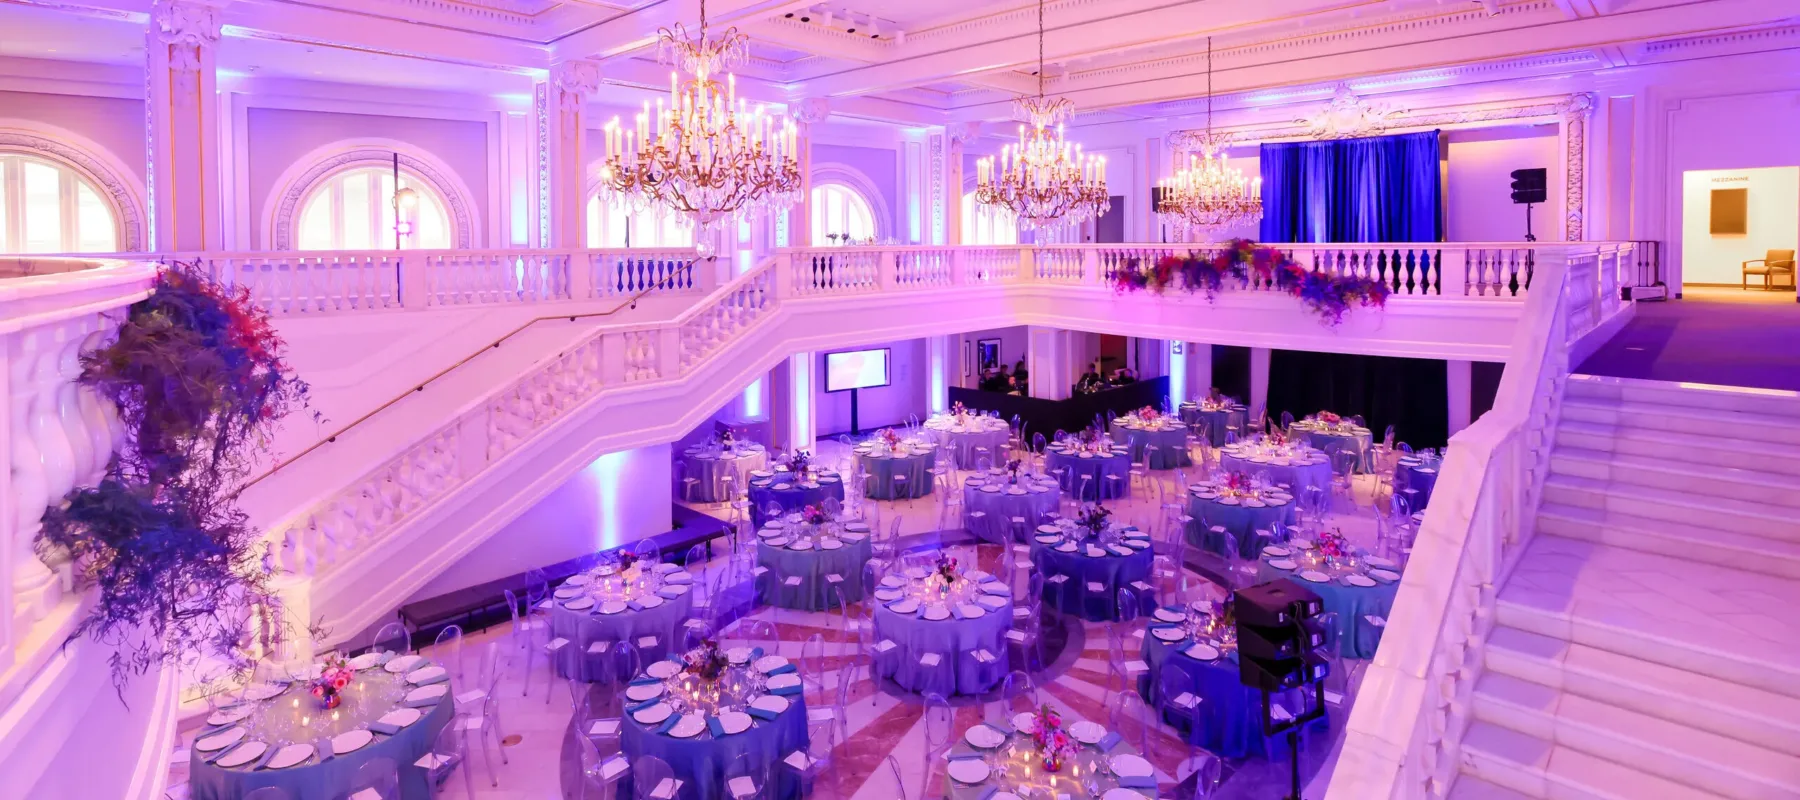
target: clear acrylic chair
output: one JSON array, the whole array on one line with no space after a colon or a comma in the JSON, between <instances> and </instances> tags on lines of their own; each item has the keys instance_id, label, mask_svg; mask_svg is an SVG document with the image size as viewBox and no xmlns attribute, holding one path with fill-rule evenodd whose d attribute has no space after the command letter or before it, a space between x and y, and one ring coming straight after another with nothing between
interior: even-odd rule
<instances>
[{"instance_id":1,"label":"clear acrylic chair","mask_svg":"<svg viewBox=\"0 0 1800 800\"><path fill-rule=\"evenodd\" d=\"M372 648L378 652L390 652L400 655L406 655L411 653L411 637L401 622L390 622L381 627L374 638Z\"/></svg>"},{"instance_id":2,"label":"clear acrylic chair","mask_svg":"<svg viewBox=\"0 0 1800 800\"><path fill-rule=\"evenodd\" d=\"M587 800L591 795L601 800L613 800L617 795L617 783L629 773L630 766L623 753L617 753L609 757L604 755L598 743L586 736L578 736L581 776L582 783L577 796L578 800Z\"/></svg>"},{"instance_id":3,"label":"clear acrylic chair","mask_svg":"<svg viewBox=\"0 0 1800 800\"><path fill-rule=\"evenodd\" d=\"M769 762L760 753L744 752L734 758L724 771L724 797L730 800L760 800L774 796L769 778Z\"/></svg>"},{"instance_id":4,"label":"clear acrylic chair","mask_svg":"<svg viewBox=\"0 0 1800 800\"><path fill-rule=\"evenodd\" d=\"M433 644L433 660L450 668L455 679L459 681L464 678L465 672L462 644L462 630L460 626L451 624L440 631Z\"/></svg>"},{"instance_id":5,"label":"clear acrylic chair","mask_svg":"<svg viewBox=\"0 0 1800 800\"><path fill-rule=\"evenodd\" d=\"M944 697L935 693L928 693L925 699L926 733L926 746L923 751L921 775L929 776L936 761L942 750L946 749L952 744L954 712Z\"/></svg>"},{"instance_id":6,"label":"clear acrylic chair","mask_svg":"<svg viewBox=\"0 0 1800 800\"><path fill-rule=\"evenodd\" d=\"M461 731L461 723L471 715L459 712L446 727L440 730L429 752L416 761L415 765L425 770L429 784L436 795L441 796L451 773L460 767L465 788L464 795L469 798L474 798L472 767L464 763L467 755L466 740Z\"/></svg>"},{"instance_id":7,"label":"clear acrylic chair","mask_svg":"<svg viewBox=\"0 0 1800 800\"><path fill-rule=\"evenodd\" d=\"M665 762L655 756L639 755L631 760L631 769L635 797L644 800L676 800L680 795L680 789L683 782L676 779L672 768Z\"/></svg>"},{"instance_id":8,"label":"clear acrylic chair","mask_svg":"<svg viewBox=\"0 0 1800 800\"><path fill-rule=\"evenodd\" d=\"M350 794L354 795L365 790L374 790L382 800L400 800L398 766L393 759L385 757L376 757L368 760L357 768L352 779Z\"/></svg>"}]
</instances>

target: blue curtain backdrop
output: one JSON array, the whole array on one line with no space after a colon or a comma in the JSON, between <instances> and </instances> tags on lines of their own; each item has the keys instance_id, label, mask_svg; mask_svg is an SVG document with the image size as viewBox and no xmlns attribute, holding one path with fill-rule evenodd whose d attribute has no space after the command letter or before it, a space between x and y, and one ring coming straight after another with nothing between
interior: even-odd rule
<instances>
[{"instance_id":1,"label":"blue curtain backdrop","mask_svg":"<svg viewBox=\"0 0 1800 800\"><path fill-rule=\"evenodd\" d=\"M1262 242L1397 242L1442 240L1440 141L1438 131L1389 136L1261 145L1260 162L1264 211L1261 223Z\"/></svg>"}]
</instances>

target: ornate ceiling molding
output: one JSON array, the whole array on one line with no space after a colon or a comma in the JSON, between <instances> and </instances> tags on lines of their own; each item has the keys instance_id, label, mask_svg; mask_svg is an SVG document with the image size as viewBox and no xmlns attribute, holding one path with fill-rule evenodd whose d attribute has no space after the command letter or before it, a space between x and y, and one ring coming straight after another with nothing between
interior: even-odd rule
<instances>
[{"instance_id":1,"label":"ornate ceiling molding","mask_svg":"<svg viewBox=\"0 0 1800 800\"><path fill-rule=\"evenodd\" d=\"M141 252L147 249L143 207L131 184L112 166L96 155L69 143L66 136L51 137L28 131L13 129L0 129L0 151L21 152L70 165L95 184L110 201L119 221L119 247L126 252Z\"/></svg>"},{"instance_id":2,"label":"ornate ceiling molding","mask_svg":"<svg viewBox=\"0 0 1800 800\"><path fill-rule=\"evenodd\" d=\"M1311 114L1295 120L1295 124L1303 126L1307 137L1314 139L1334 139L1378 135L1386 130L1395 119L1403 115L1404 111L1379 102L1369 102L1356 94L1345 84L1338 84L1331 101Z\"/></svg>"},{"instance_id":3,"label":"ornate ceiling molding","mask_svg":"<svg viewBox=\"0 0 1800 800\"><path fill-rule=\"evenodd\" d=\"M386 149L358 148L337 154L317 162L289 182L278 198L273 216L272 250L294 250L294 228L300 202L309 195L320 182L343 170L367 166L391 167L396 151ZM473 222L470 198L464 196L459 183L437 166L415 156L400 152L398 157L401 168L423 178L445 199L447 213L452 230L453 247L457 249L471 249Z\"/></svg>"},{"instance_id":4,"label":"ornate ceiling molding","mask_svg":"<svg viewBox=\"0 0 1800 800\"><path fill-rule=\"evenodd\" d=\"M1647 43L1641 48L1645 56L1662 56L1678 53L1682 51L1723 46L1791 46L1795 40L1800 40L1800 25L1783 25L1749 29L1706 35L1660 40Z\"/></svg>"}]
</instances>

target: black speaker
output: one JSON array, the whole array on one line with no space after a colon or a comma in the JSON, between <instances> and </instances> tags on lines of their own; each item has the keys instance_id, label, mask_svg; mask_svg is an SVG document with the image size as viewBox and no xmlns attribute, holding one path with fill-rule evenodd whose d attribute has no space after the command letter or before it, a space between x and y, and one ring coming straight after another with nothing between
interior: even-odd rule
<instances>
[{"instance_id":1,"label":"black speaker","mask_svg":"<svg viewBox=\"0 0 1800 800\"><path fill-rule=\"evenodd\" d=\"M1239 626L1248 625L1263 627L1286 626L1300 620L1310 619L1324 612L1322 601L1316 593L1288 579L1282 579L1242 589L1234 593L1233 610Z\"/></svg>"},{"instance_id":2,"label":"black speaker","mask_svg":"<svg viewBox=\"0 0 1800 800\"><path fill-rule=\"evenodd\" d=\"M1533 204L1547 202L1547 168L1531 168L1511 171L1511 199L1516 204Z\"/></svg>"},{"instance_id":3,"label":"black speaker","mask_svg":"<svg viewBox=\"0 0 1800 800\"><path fill-rule=\"evenodd\" d=\"M1233 606L1236 623L1241 684L1267 692L1278 692L1300 687L1323 679L1328 671L1327 662L1315 652L1325 640L1316 618L1324 611L1322 601L1316 593L1290 580L1282 579L1240 590L1234 594Z\"/></svg>"}]
</instances>

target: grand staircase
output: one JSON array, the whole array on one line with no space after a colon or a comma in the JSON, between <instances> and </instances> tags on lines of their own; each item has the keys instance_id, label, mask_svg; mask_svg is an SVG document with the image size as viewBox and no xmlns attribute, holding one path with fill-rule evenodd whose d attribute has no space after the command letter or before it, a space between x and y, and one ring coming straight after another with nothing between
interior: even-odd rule
<instances>
[{"instance_id":1,"label":"grand staircase","mask_svg":"<svg viewBox=\"0 0 1800 800\"><path fill-rule=\"evenodd\" d=\"M1800 615L1800 402L1794 394L1575 375L1568 381L1534 537L1498 595L1496 621L1474 697L1474 719L1462 743L1461 775L1450 795L1460 800L1519 798L1652 800L1800 798Z\"/></svg>"}]
</instances>

